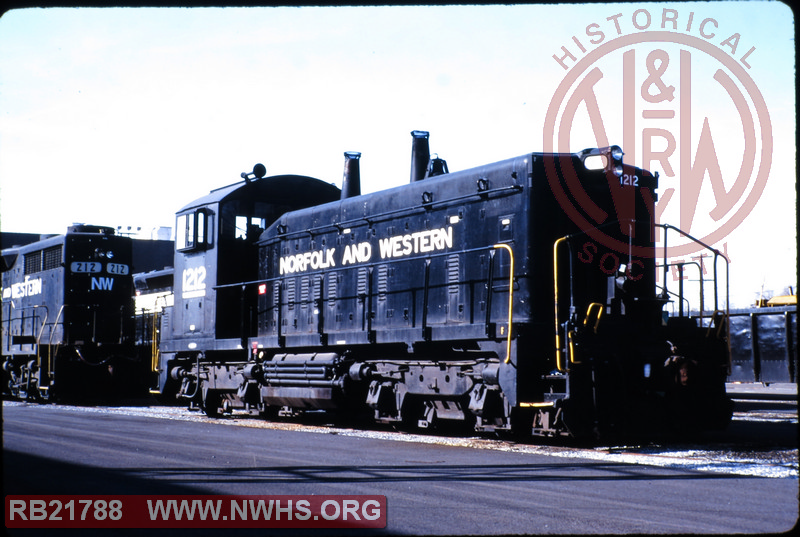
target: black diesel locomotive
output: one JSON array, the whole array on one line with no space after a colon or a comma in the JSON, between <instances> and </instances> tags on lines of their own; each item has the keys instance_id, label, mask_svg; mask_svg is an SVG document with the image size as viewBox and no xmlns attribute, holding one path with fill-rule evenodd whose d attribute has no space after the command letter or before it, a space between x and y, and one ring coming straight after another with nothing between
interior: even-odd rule
<instances>
[{"instance_id":1,"label":"black diesel locomotive","mask_svg":"<svg viewBox=\"0 0 800 537\"><path fill-rule=\"evenodd\" d=\"M671 296L656 285L654 202L658 176L622 163L622 152L617 146L571 154L532 154L449 174L444 160L429 157L427 132L413 131L411 184L360 196L359 153L346 153L343 190L315 179L296 176L268 177L260 164L239 183L210 193L183 208L177 217L174 308L165 313L160 346L159 391L189 400L210 415L239 408L268 415L289 415L315 408L369 413L376 421L423 427L465 422L480 430L542 435L602 436L623 432L723 427L730 420L732 405L724 390L729 358L724 314L705 324L684 316L670 317L663 311ZM565 198L582 207L597 224L564 211Z\"/></svg>"},{"instance_id":2,"label":"black diesel locomotive","mask_svg":"<svg viewBox=\"0 0 800 537\"><path fill-rule=\"evenodd\" d=\"M5 394L35 400L75 399L118 395L130 388L133 351L133 317L132 242L130 238L116 235L113 228L75 224L63 235L50 237L24 246L3 250L2 300L2 356Z\"/></svg>"}]
</instances>

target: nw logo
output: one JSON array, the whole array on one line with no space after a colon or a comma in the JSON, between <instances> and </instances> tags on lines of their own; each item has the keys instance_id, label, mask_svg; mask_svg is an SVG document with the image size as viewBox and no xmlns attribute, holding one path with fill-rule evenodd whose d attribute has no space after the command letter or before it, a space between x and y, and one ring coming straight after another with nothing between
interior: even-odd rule
<instances>
[{"instance_id":1,"label":"nw logo","mask_svg":"<svg viewBox=\"0 0 800 537\"><path fill-rule=\"evenodd\" d=\"M105 277L92 277L91 282L91 290L99 289L100 290L106 290L110 291L113 287L114 279Z\"/></svg>"}]
</instances>

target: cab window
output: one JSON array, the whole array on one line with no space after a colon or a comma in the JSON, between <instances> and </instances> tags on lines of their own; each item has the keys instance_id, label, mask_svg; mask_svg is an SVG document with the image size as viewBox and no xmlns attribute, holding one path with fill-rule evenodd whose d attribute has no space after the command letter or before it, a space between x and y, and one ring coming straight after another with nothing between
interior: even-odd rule
<instances>
[{"instance_id":1,"label":"cab window","mask_svg":"<svg viewBox=\"0 0 800 537\"><path fill-rule=\"evenodd\" d=\"M248 240L246 239L254 240L258 238L260 234L266 227L266 221L264 218L243 216L235 216L235 239Z\"/></svg>"},{"instance_id":2,"label":"cab window","mask_svg":"<svg viewBox=\"0 0 800 537\"><path fill-rule=\"evenodd\" d=\"M212 245L211 217L205 210L198 210L193 212L178 215L176 225L176 249L180 251L206 248Z\"/></svg>"}]
</instances>

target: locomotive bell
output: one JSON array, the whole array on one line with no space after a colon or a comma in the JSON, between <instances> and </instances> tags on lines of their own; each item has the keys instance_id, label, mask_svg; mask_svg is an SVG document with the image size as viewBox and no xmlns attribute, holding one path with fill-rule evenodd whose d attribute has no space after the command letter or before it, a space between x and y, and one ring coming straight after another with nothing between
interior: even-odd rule
<instances>
[{"instance_id":1,"label":"locomotive bell","mask_svg":"<svg viewBox=\"0 0 800 537\"><path fill-rule=\"evenodd\" d=\"M437 154L434 154L431 158L429 164L427 172L426 177L433 177L449 173L446 161L443 159L439 158Z\"/></svg>"}]
</instances>

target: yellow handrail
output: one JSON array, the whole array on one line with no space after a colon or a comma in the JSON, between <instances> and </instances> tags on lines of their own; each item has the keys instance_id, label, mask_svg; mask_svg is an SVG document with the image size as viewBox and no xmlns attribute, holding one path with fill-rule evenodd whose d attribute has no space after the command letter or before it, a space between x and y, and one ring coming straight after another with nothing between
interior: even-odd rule
<instances>
[{"instance_id":1,"label":"yellow handrail","mask_svg":"<svg viewBox=\"0 0 800 537\"><path fill-rule=\"evenodd\" d=\"M583 322L583 327L587 326L588 322L593 310L597 309L597 316L593 328L594 333L597 333L598 326L604 309L602 303L590 303L587 309L586 315ZM568 330L567 336L569 352L568 353L568 361L573 364L578 364L582 363L575 359L576 354L574 341L573 339L576 334L576 330Z\"/></svg>"},{"instance_id":2,"label":"yellow handrail","mask_svg":"<svg viewBox=\"0 0 800 537\"><path fill-rule=\"evenodd\" d=\"M602 304L595 302L596 303L591 303L587 309L586 316L582 325L586 326L589 320L589 318L594 307L597 307L597 315L596 320L594 324L593 330L596 335L599 324L604 308Z\"/></svg>"},{"instance_id":3,"label":"yellow handrail","mask_svg":"<svg viewBox=\"0 0 800 537\"><path fill-rule=\"evenodd\" d=\"M159 318L159 308L162 314L162 315L167 306L167 296L161 296L156 298L153 306L152 317L151 346L151 373L158 373L160 353L159 344L159 328L158 324ZM158 388L148 390L152 394L161 394L160 390ZM163 300L163 306L159 302Z\"/></svg>"},{"instance_id":4,"label":"yellow handrail","mask_svg":"<svg viewBox=\"0 0 800 537\"><path fill-rule=\"evenodd\" d=\"M154 310L152 314L151 349L151 372L157 372L158 368L158 354L159 350L158 345L156 330L157 330L157 317L158 313Z\"/></svg>"},{"instance_id":5,"label":"yellow handrail","mask_svg":"<svg viewBox=\"0 0 800 537\"><path fill-rule=\"evenodd\" d=\"M510 363L511 357L512 318L513 316L513 292L514 270L514 258L513 251L509 245L505 244L495 244L494 249L502 248L508 251L510 258L509 290L508 309L507 352L504 363Z\"/></svg>"},{"instance_id":6,"label":"yellow handrail","mask_svg":"<svg viewBox=\"0 0 800 537\"><path fill-rule=\"evenodd\" d=\"M568 355L568 359L570 363L577 364L582 363L575 360L575 356L574 337L577 332L573 329L568 331L567 336L567 341L569 350Z\"/></svg>"},{"instance_id":7,"label":"yellow handrail","mask_svg":"<svg viewBox=\"0 0 800 537\"><path fill-rule=\"evenodd\" d=\"M558 247L562 242L566 241L566 237L563 237L555 241L553 249L554 288L554 305L555 313L554 317L555 323L555 334L556 356L556 369L561 372L566 371L562 365L559 319L558 298L558 264L557 257Z\"/></svg>"},{"instance_id":8,"label":"yellow handrail","mask_svg":"<svg viewBox=\"0 0 800 537\"><path fill-rule=\"evenodd\" d=\"M706 337L710 337L712 331L717 318L718 313L720 315L719 319L719 323L717 327L716 333L716 337L720 339L721 332L724 325L727 321L728 315L724 310L714 310L710 317L710 320L708 328L706 332Z\"/></svg>"}]
</instances>

